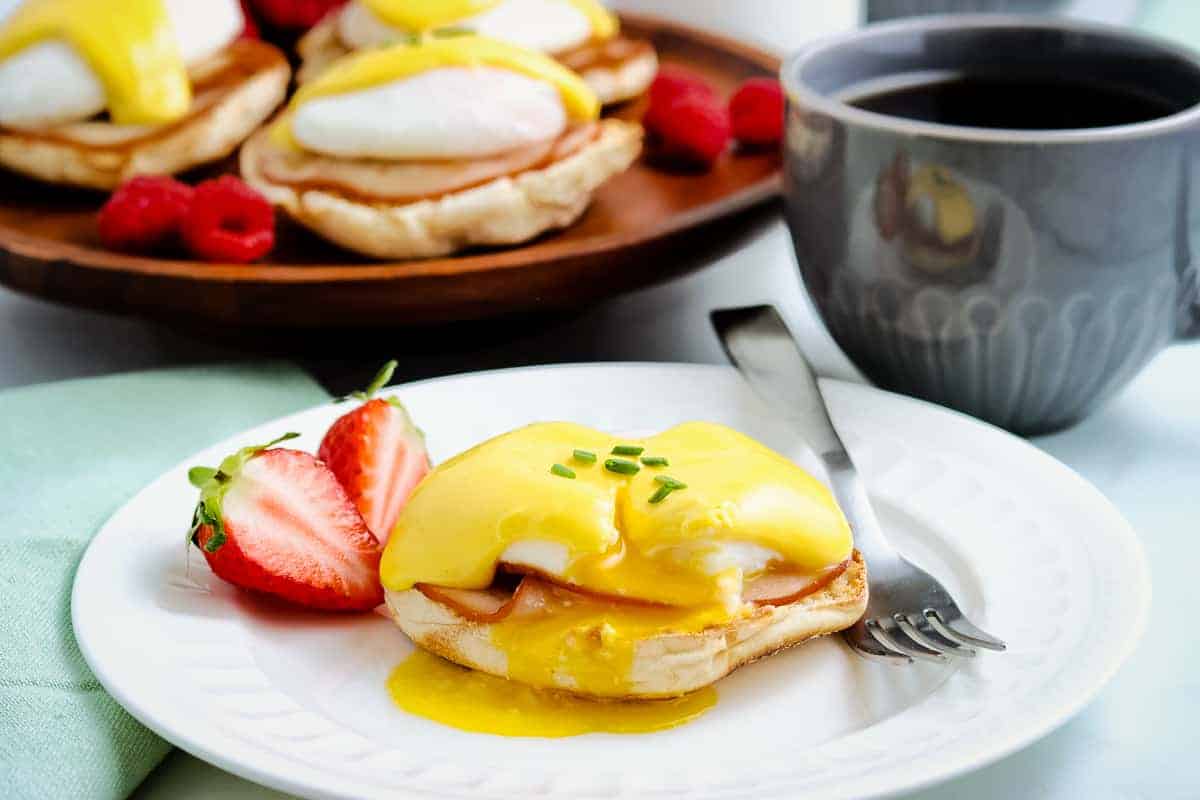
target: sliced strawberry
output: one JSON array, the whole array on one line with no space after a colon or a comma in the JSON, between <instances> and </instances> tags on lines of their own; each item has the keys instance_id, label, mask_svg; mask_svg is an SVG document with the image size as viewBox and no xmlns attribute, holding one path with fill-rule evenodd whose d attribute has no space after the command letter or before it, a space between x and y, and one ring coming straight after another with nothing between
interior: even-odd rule
<instances>
[{"instance_id":1,"label":"sliced strawberry","mask_svg":"<svg viewBox=\"0 0 1200 800\"><path fill-rule=\"evenodd\" d=\"M285 448L269 449L281 439L266 446L245 448L224 460L218 469L198 467L189 471L189 478L202 492L194 516L191 536L218 577L244 588L270 594L306 607L331 610L369 610L384 601L378 571L382 548L331 471L310 454Z\"/></svg>"},{"instance_id":2,"label":"sliced strawberry","mask_svg":"<svg viewBox=\"0 0 1200 800\"><path fill-rule=\"evenodd\" d=\"M396 366L395 360L387 363L367 389L351 396L366 402L336 420L324 436L317 455L325 462L337 477L379 541L385 543L401 511L415 487L431 468L423 436L413 423L403 405L395 398L373 398L374 394L389 381Z\"/></svg>"},{"instance_id":3,"label":"sliced strawberry","mask_svg":"<svg viewBox=\"0 0 1200 800\"><path fill-rule=\"evenodd\" d=\"M766 573L755 578L746 583L743 589L743 600L760 606L765 605L780 606L789 604L822 590L844 573L849 566L849 559L819 573L782 572Z\"/></svg>"}]
</instances>

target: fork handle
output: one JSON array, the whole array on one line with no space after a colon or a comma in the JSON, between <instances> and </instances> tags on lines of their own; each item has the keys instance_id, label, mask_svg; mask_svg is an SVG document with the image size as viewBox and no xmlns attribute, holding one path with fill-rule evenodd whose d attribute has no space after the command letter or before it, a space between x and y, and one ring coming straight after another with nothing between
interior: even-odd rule
<instances>
[{"instance_id":1,"label":"fork handle","mask_svg":"<svg viewBox=\"0 0 1200 800\"><path fill-rule=\"evenodd\" d=\"M869 501L865 486L830 417L817 377L777 310L769 304L749 307L716 310L711 313L712 323L730 359L757 394L803 435L820 457L828 473L833 493L854 531L856 545L872 565L887 569L882 562L899 558L884 537Z\"/></svg>"},{"instance_id":2,"label":"fork handle","mask_svg":"<svg viewBox=\"0 0 1200 800\"><path fill-rule=\"evenodd\" d=\"M800 350L781 316L772 305L713 310L711 315L712 322L727 354L751 386L772 408L801 432L824 461L851 460L830 418L814 372Z\"/></svg>"}]
</instances>

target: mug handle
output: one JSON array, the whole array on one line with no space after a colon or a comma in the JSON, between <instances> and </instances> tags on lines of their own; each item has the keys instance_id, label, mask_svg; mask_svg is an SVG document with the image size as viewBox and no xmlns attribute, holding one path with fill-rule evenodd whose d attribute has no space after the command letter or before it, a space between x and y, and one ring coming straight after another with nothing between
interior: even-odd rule
<instances>
[{"instance_id":1,"label":"mug handle","mask_svg":"<svg viewBox=\"0 0 1200 800\"><path fill-rule=\"evenodd\" d=\"M1180 317L1180 325L1176 335L1179 340L1200 339L1200 279L1196 270L1190 272L1191 279L1183 288L1183 302Z\"/></svg>"},{"instance_id":2,"label":"mug handle","mask_svg":"<svg viewBox=\"0 0 1200 800\"><path fill-rule=\"evenodd\" d=\"M1191 247L1190 210L1191 178L1189 166L1186 160L1179 171L1179 195L1176 207L1175 242L1175 266L1179 281L1179 310L1176 337L1179 341L1200 338L1200 266L1194 261Z\"/></svg>"}]
</instances>

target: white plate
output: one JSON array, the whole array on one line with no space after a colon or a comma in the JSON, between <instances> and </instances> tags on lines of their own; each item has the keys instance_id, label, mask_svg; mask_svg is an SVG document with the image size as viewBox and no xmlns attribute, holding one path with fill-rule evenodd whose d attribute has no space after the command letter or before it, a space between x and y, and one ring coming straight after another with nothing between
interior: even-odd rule
<instances>
[{"instance_id":1,"label":"white plate","mask_svg":"<svg viewBox=\"0 0 1200 800\"><path fill-rule=\"evenodd\" d=\"M74 629L84 655L102 684L135 717L173 743L225 769L272 787L308 797L486 798L735 797L773 798L871 796L911 789L981 766L1043 735L1081 708L1112 676L1141 634L1149 603L1148 573L1136 535L1103 496L1071 471L1024 442L974 420L927 404L856 385L827 383L833 414L865 476L886 530L900 548L947 582L973 619L1010 642L1010 650L952 668L923 664L902 668L865 662L831 637L764 660L720 682L717 708L691 725L650 735L590 735L564 739L515 739L465 733L402 713L388 702L384 678L412 647L398 629L375 615L351 618L287 611L249 597L216 579L195 552L187 560L184 539L195 495L185 470L292 429L304 435L293 446L312 449L344 407L324 406L269 423L191 457L136 495L96 536L79 567L72 602ZM538 368L474 374L413 384L396 390L426 432L434 460L441 460L489 436L535 420L569 419L612 431L656 430L687 419L723 421L805 461L794 435L778 428L732 369L681 365L595 365Z\"/></svg>"}]
</instances>

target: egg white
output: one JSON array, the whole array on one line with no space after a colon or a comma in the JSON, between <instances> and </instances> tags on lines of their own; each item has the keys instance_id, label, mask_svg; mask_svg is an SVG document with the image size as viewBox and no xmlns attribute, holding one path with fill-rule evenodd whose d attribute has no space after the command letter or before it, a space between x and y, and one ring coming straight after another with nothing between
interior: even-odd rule
<instances>
[{"instance_id":1,"label":"egg white","mask_svg":"<svg viewBox=\"0 0 1200 800\"><path fill-rule=\"evenodd\" d=\"M54 125L87 119L104 111L107 106L106 93L101 82L80 54L66 41L52 40L32 45L0 63L0 124L14 127ZM175 33L178 48L185 64L195 64L220 51L236 39L244 27L244 19L238 0L165 0L165 7ZM24 0L0 0L0 27L17 8Z\"/></svg>"},{"instance_id":2,"label":"egg white","mask_svg":"<svg viewBox=\"0 0 1200 800\"><path fill-rule=\"evenodd\" d=\"M473 29L475 33L539 51L553 53L566 51L586 43L592 36L590 20L574 6L562 0L507 0L494 8L458 22L453 26ZM387 24L360 2L352 0L339 17L339 38L348 46L355 49L377 46L395 41L408 34Z\"/></svg>"},{"instance_id":3,"label":"egg white","mask_svg":"<svg viewBox=\"0 0 1200 800\"><path fill-rule=\"evenodd\" d=\"M557 89L550 84L508 70L490 67L448 67L435 69L367 89L314 99L298 107L291 122L294 136L305 149L335 157L398 160L441 159L468 159L493 155L558 137L567 127L567 115Z\"/></svg>"}]
</instances>

